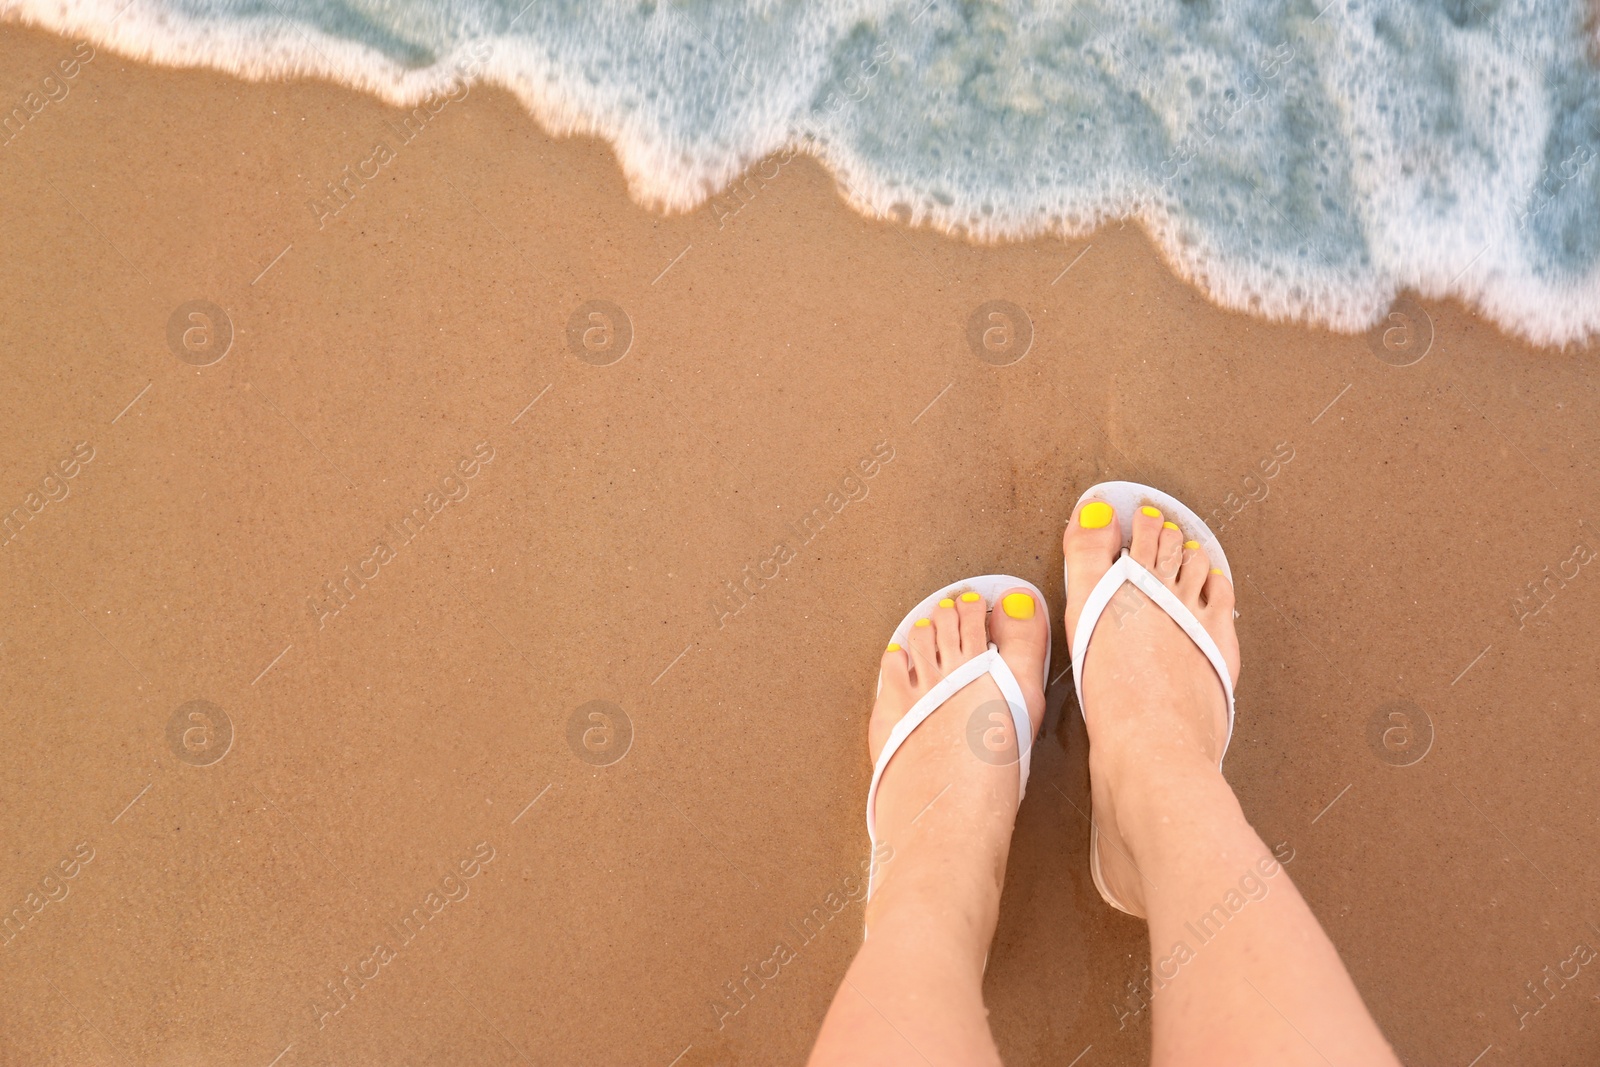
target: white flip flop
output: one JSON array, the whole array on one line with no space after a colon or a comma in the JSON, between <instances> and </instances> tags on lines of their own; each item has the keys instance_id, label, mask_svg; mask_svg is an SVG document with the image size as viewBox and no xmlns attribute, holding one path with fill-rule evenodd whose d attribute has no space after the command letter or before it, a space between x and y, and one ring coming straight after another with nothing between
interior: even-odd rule
<instances>
[{"instance_id":1,"label":"white flip flop","mask_svg":"<svg viewBox=\"0 0 1600 1067\"><path fill-rule=\"evenodd\" d=\"M1232 583L1231 569L1219 540L1195 512L1167 493L1135 482L1112 481L1093 486L1080 497L1072 512L1075 517L1085 503L1095 499L1110 504L1121 527L1122 545L1120 557L1092 589L1075 624L1071 654L1074 683L1080 711L1087 717L1082 688L1083 664L1094 629L1114 595L1125 582L1133 585L1147 596L1181 627L1206 657L1222 683L1227 703L1227 735L1223 748L1224 757L1232 735L1234 723L1234 694L1230 674L1218 646L1196 617L1160 579L1129 556L1133 516L1142 505L1159 507L1165 519L1176 523L1187 537L1200 543L1210 561ZM1090 868L1096 887L1107 904L1133 916L1146 917L1116 898L1104 882L1100 859L1098 828L1091 819Z\"/></svg>"},{"instance_id":2,"label":"white flip flop","mask_svg":"<svg viewBox=\"0 0 1600 1067\"><path fill-rule=\"evenodd\" d=\"M988 650L957 668L921 697L895 725L875 764L867 801L867 830L876 857L875 803L877 790L888 763L912 732L960 690L986 674L993 677L1010 711L1019 744L1019 805L1029 777L1033 731L1023 694L1014 675L991 640ZM1039 589L1028 582L1009 575L981 575L948 586L926 597L900 622L890 641L906 648L908 634L916 620L929 617L941 599L958 597L967 591L982 595L987 609L1000 610L999 598L1008 590L1020 588L1029 592L1035 599L1036 609L1048 618L1048 603ZM1047 683L1051 650L1049 632L1040 685ZM877 862L869 869L868 900L876 885Z\"/></svg>"}]
</instances>

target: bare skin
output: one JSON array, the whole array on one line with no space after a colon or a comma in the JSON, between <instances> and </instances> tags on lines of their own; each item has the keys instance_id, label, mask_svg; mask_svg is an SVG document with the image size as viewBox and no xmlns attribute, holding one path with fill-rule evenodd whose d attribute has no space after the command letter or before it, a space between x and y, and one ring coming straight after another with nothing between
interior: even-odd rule
<instances>
[{"instance_id":1,"label":"bare skin","mask_svg":"<svg viewBox=\"0 0 1600 1067\"><path fill-rule=\"evenodd\" d=\"M1274 855L1247 822L1217 765L1227 733L1222 686L1203 655L1162 610L1126 586L1095 628L1084 667L1083 693L1089 737L1092 798L1107 886L1133 911L1146 913L1151 929L1153 1058L1155 1064L1398 1065L1332 946ZM973 710L999 694L986 677L967 687L914 732L884 772L877 804L878 836L894 849L867 909L868 937L827 1013L810 1061L814 1064L998 1064L981 996L984 959L994 930L1017 799L1017 768L976 759L965 738ZM884 654L882 687L869 728L869 750L875 759L893 725L938 678L985 648L982 613L960 603L909 638L910 650ZM1164 527L1162 516L1134 515L1131 555L1163 580L1201 620L1237 680L1240 658L1232 619L1233 589L1182 531ZM1071 519L1063 541L1069 571L1068 638L1084 600L1120 552L1120 528L1106 507ZM1014 619L998 607L986 618L992 637L1023 686L1036 732L1044 711L1039 682L1045 639L1043 614Z\"/></svg>"},{"instance_id":2,"label":"bare skin","mask_svg":"<svg viewBox=\"0 0 1600 1067\"><path fill-rule=\"evenodd\" d=\"M826 1018L810 1062L817 1064L999 1064L981 995L984 962L996 925L1001 889L1018 800L1019 774L1015 764L982 762L967 745L967 723L976 710L985 715L1002 697L987 675L964 688L913 732L885 770L876 804L878 838L892 849L865 910L869 935L852 964ZM869 725L869 750L875 762L894 724L929 689L953 669L985 650L991 638L1022 687L1035 734L1045 714L1041 679L1048 636L1048 618L1025 590L1017 591L1028 602L1029 618L1014 618L1001 606L959 599L934 611L928 627L912 627L905 650L885 651L881 666L882 687ZM1008 714L992 720L1014 742ZM1002 601L1020 613L1019 602L1003 595Z\"/></svg>"}]
</instances>

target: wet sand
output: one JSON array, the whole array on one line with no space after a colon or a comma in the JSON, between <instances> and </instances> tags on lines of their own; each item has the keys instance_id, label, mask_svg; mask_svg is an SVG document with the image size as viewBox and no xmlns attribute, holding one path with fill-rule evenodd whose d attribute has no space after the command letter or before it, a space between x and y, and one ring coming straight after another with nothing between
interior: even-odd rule
<instances>
[{"instance_id":1,"label":"wet sand","mask_svg":"<svg viewBox=\"0 0 1600 1067\"><path fill-rule=\"evenodd\" d=\"M1529 350L1457 305L1404 303L1390 335L1344 336L1222 312L1171 274L1134 225L1075 240L982 247L856 217L809 159L771 160L699 212L667 218L636 207L605 144L544 136L506 94L479 88L406 128L404 113L322 83L248 84L207 72L156 70L11 25L0 28L0 86L8 108L77 61L67 89L4 133L0 437L0 550L1 886L0 1062L44 1064L799 1063L859 939L866 725L878 652L895 622L930 589L968 574L1010 571L1057 596L1051 716L1020 818L986 991L1008 1064L1139 1064L1149 1055L1145 927L1101 904L1087 873L1087 764L1060 625L1060 527L1081 490L1116 476L1162 485L1214 520L1238 578L1244 669L1227 777L1337 943L1379 1022L1407 1063L1568 1064L1596 1058L1600 875L1593 799L1600 782L1594 615L1600 607L1600 352Z\"/></svg>"}]
</instances>

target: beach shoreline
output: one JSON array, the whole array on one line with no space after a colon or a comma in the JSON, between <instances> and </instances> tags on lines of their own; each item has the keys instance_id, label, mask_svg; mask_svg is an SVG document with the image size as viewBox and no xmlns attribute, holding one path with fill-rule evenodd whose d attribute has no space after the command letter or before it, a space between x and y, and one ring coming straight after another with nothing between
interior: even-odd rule
<instances>
[{"instance_id":1,"label":"beach shoreline","mask_svg":"<svg viewBox=\"0 0 1600 1067\"><path fill-rule=\"evenodd\" d=\"M7 253L0 265L0 493L15 521L2 539L0 806L9 829L0 885L19 908L80 841L95 859L0 948L0 1059L42 1063L638 1062L680 1066L801 1060L859 939L859 911L843 898L794 966L742 1001L733 987L774 957L773 933L837 895L865 858L866 727L879 651L909 604L962 575L1011 572L1047 591L1060 651L1060 531L1076 495L1099 479L1130 478L1171 490L1214 526L1237 576L1244 669L1229 777L1263 839L1293 849L1294 874L1401 1057L1467 1063L1489 1043L1527 1064L1570 1064L1595 1051L1574 994L1519 1027L1523 983L1582 939L1600 873L1571 842L1592 837L1594 664L1593 502L1600 497L1600 348L1530 348L1458 304L1404 297L1376 330L1349 336L1221 310L1176 276L1137 225L1110 225L1080 239L977 244L856 214L815 159L773 156L691 213L664 216L635 204L613 150L591 137L550 138L506 91L462 87L419 122L363 93L315 81L245 83L213 71L156 69L33 30L0 24L0 101L70 78L0 153ZM1127 1021L1148 953L1144 927L1106 910L1088 876L1086 743L1059 651L985 988L1006 1062L1140 1063L1149 1055L1148 1023ZM496 857L359 996L305 1003L373 960L374 944L481 840ZM1396 750L1393 713L1419 740Z\"/></svg>"}]
</instances>

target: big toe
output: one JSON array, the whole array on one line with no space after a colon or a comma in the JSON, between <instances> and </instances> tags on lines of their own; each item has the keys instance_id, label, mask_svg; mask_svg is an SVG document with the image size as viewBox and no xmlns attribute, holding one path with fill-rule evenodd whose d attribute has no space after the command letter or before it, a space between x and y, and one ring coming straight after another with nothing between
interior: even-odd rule
<instances>
[{"instance_id":1,"label":"big toe","mask_svg":"<svg viewBox=\"0 0 1600 1067\"><path fill-rule=\"evenodd\" d=\"M1067 569L1067 635L1069 643L1075 640L1075 623L1089 594L1120 554L1123 542L1121 525L1112 506L1102 501L1087 501L1080 504L1068 524L1062 539Z\"/></svg>"},{"instance_id":2,"label":"big toe","mask_svg":"<svg viewBox=\"0 0 1600 1067\"><path fill-rule=\"evenodd\" d=\"M1035 734L1041 725L1044 713L1043 676L1047 666L1049 620L1045 606L1030 588L1016 587L1003 594L995 605L990 617L990 634L999 652L1022 688Z\"/></svg>"}]
</instances>

